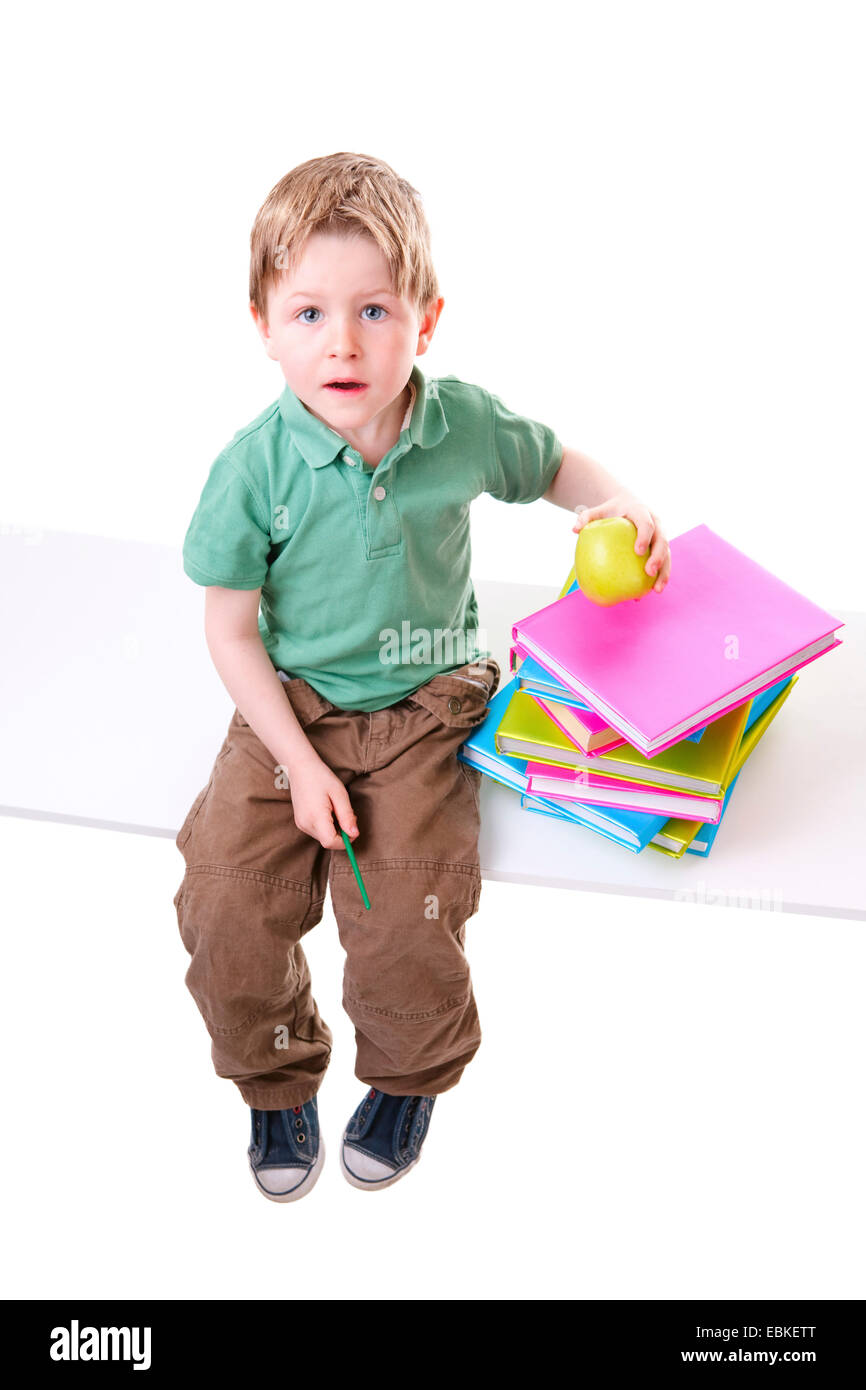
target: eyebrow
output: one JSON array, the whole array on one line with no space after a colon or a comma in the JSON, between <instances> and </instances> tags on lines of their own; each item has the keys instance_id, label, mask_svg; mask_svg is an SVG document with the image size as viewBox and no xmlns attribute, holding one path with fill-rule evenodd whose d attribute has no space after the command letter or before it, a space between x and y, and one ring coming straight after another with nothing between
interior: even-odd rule
<instances>
[{"instance_id":1,"label":"eyebrow","mask_svg":"<svg viewBox=\"0 0 866 1390\"><path fill-rule=\"evenodd\" d=\"M297 298L321 298L325 297L326 292L313 290L314 291L303 290L294 292L286 297L283 302L288 303ZM392 288L378 288L367 291L361 291L357 292L357 297L369 298L375 296L389 296L393 298L397 298L397 296Z\"/></svg>"}]
</instances>

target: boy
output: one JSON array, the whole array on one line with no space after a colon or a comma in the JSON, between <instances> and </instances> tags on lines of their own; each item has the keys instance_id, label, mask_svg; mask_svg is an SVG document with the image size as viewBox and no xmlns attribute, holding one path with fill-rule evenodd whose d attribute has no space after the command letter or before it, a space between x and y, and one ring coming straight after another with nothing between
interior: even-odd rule
<instances>
[{"instance_id":1,"label":"boy","mask_svg":"<svg viewBox=\"0 0 866 1390\"><path fill-rule=\"evenodd\" d=\"M351 1184L368 1192L396 1183L418 1162L436 1096L456 1085L482 1039L465 949L465 923L480 905L478 772L457 759L457 750L482 719L502 673L488 652L476 650L477 605L470 577L469 504L482 490L511 503L545 499L573 511L580 496L595 503L572 529L599 515L630 515L660 592L667 581L671 559L656 517L589 459L562 446L551 428L514 414L482 388L447 377L427 380L412 360L427 351L443 306L430 256L429 231L417 191L381 160L342 152L299 165L276 185L258 213L251 236L250 310L269 356L280 364L286 385L279 399L235 435L213 464L182 546L184 570L206 589L206 641L218 672L236 707L208 783L193 803L176 841L187 867L175 900L181 937L192 959L185 980L208 1026L216 1074L233 1079L251 1112L250 1167L259 1190L272 1201L295 1201L313 1188L325 1159L316 1100L333 1038L315 1005L301 939L320 919L328 885L345 957L343 1004L356 1029L356 1075L368 1089L343 1132L340 1169ZM371 905L366 910L334 819L353 841Z\"/></svg>"}]
</instances>

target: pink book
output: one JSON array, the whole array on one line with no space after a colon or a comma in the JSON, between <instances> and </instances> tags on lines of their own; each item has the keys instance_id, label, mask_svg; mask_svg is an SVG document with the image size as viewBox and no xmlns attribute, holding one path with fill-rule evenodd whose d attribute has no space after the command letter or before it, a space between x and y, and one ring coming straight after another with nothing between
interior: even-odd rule
<instances>
[{"instance_id":1,"label":"pink book","mask_svg":"<svg viewBox=\"0 0 866 1390\"><path fill-rule=\"evenodd\" d=\"M572 801L700 821L704 823L719 824L724 798L658 788L648 788L646 783L528 760L525 769L527 780L526 792L555 800Z\"/></svg>"},{"instance_id":2,"label":"pink book","mask_svg":"<svg viewBox=\"0 0 866 1390\"><path fill-rule=\"evenodd\" d=\"M650 758L841 643L834 631L845 624L795 590L702 524L671 540L672 573L663 594L650 590L640 602L626 601L608 608L595 605L577 589L512 625L512 637L580 699L585 701L633 746Z\"/></svg>"},{"instance_id":3,"label":"pink book","mask_svg":"<svg viewBox=\"0 0 866 1390\"><path fill-rule=\"evenodd\" d=\"M585 746L586 740L580 731L584 729L591 735L597 735L608 729L608 722L592 711L586 710L579 706L571 706L559 701L549 701L534 693L532 697L540 706L548 717L584 752L597 755L623 745L625 739L614 734L597 743L592 749Z\"/></svg>"}]
</instances>

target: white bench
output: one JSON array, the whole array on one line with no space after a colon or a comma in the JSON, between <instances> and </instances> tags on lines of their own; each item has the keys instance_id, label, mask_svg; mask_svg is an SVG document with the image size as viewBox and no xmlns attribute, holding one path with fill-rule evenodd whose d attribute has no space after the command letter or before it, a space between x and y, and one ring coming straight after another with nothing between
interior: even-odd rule
<instances>
[{"instance_id":1,"label":"white bench","mask_svg":"<svg viewBox=\"0 0 866 1390\"><path fill-rule=\"evenodd\" d=\"M3 664L0 673L0 812L173 838L209 772L234 708L211 662L203 631L204 591L185 576L177 548L72 533L18 531L1 535ZM517 792L483 777L481 851L482 877L513 882L866 920L866 879L860 865L866 831L866 614L840 611L842 646L804 668L788 701L744 767L708 859L686 854L679 861L648 850L637 855L588 830L523 810ZM507 681L511 623L556 598L557 588L476 581L480 625Z\"/></svg>"}]
</instances>

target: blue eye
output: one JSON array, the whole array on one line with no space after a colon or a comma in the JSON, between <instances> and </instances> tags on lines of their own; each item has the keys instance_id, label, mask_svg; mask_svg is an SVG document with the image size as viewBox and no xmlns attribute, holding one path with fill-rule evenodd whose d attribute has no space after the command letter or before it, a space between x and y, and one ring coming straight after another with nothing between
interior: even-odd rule
<instances>
[{"instance_id":1,"label":"blue eye","mask_svg":"<svg viewBox=\"0 0 866 1390\"><path fill-rule=\"evenodd\" d=\"M298 313L297 317L303 322L310 324L318 321L305 316L309 314L319 314L322 312L313 306L309 306ZM388 311L384 309L381 305L372 304L365 306L365 310L370 309L377 310L377 318L366 320L369 322L380 322L388 315Z\"/></svg>"}]
</instances>

